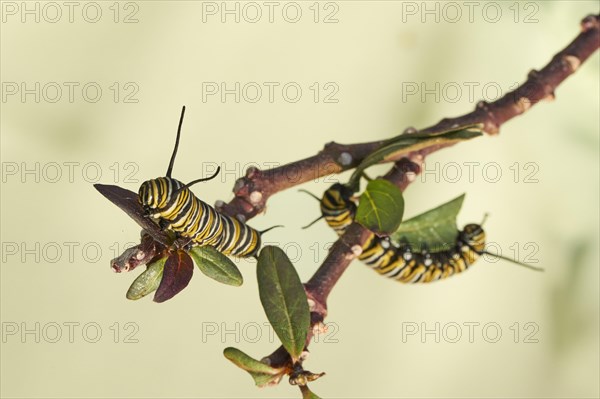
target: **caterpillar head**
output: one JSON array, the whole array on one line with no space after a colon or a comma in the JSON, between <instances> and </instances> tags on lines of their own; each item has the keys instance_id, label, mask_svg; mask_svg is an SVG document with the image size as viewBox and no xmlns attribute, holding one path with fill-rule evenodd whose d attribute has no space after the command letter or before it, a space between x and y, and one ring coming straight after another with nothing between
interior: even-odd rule
<instances>
[{"instance_id":1,"label":"caterpillar head","mask_svg":"<svg viewBox=\"0 0 600 399\"><path fill-rule=\"evenodd\" d=\"M485 243L485 232L481 226L481 225L471 223L465 226L460 234L460 240L466 244L467 244L477 251L481 253L484 249Z\"/></svg>"},{"instance_id":2,"label":"caterpillar head","mask_svg":"<svg viewBox=\"0 0 600 399\"><path fill-rule=\"evenodd\" d=\"M467 224L458 236L462 243L467 244L476 252L480 255L486 254L496 258L503 259L516 264L538 271L543 271L543 269L524 263L519 262L514 259L500 255L501 254L491 253L485 250L485 241L486 235L481 225L475 224Z\"/></svg>"},{"instance_id":3,"label":"caterpillar head","mask_svg":"<svg viewBox=\"0 0 600 399\"><path fill-rule=\"evenodd\" d=\"M337 208L355 208L355 205L351 198L355 192L349 187L340 183L336 183L329 188L324 194L324 200L321 205L323 206ZM326 200L327 204L324 203Z\"/></svg>"},{"instance_id":4,"label":"caterpillar head","mask_svg":"<svg viewBox=\"0 0 600 399\"><path fill-rule=\"evenodd\" d=\"M160 177L146 181L140 186L138 194L138 200L146 213L152 213L152 211L163 208L168 204L175 190L176 190L183 186L182 183L174 179L166 177Z\"/></svg>"},{"instance_id":5,"label":"caterpillar head","mask_svg":"<svg viewBox=\"0 0 600 399\"><path fill-rule=\"evenodd\" d=\"M329 189L335 191L339 193L340 197L347 201L349 201L354 194L354 191L348 186L340 183L336 183Z\"/></svg>"}]
</instances>

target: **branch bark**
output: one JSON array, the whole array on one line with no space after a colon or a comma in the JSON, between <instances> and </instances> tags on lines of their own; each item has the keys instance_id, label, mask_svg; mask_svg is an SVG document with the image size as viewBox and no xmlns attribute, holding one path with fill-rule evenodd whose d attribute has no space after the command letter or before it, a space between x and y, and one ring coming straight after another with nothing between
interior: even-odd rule
<instances>
[{"instance_id":1,"label":"branch bark","mask_svg":"<svg viewBox=\"0 0 600 399\"><path fill-rule=\"evenodd\" d=\"M490 103L483 101L479 102L473 111L461 116L443 119L436 124L418 131L431 132L446 130L452 127L479 123L483 124L485 132L491 135L498 134L501 126L507 121L525 112L540 101L554 99L556 87L577 70L581 64L598 49L600 41L599 32L599 15L589 15L581 21L581 33L566 47L554 56L550 62L539 71L533 70L529 72L527 80L520 86L499 99ZM237 216L247 220L264 211L269 197L278 192L320 177L341 172L356 167L364 157L381 146L383 140L363 143L346 145L333 142L329 143L316 155L269 170L262 170L252 167L247 170L245 175L236 182L233 190L235 197L228 203L218 203L217 210L232 216ZM425 156L449 145L429 147L420 151L420 155Z\"/></svg>"},{"instance_id":2,"label":"branch bark","mask_svg":"<svg viewBox=\"0 0 600 399\"><path fill-rule=\"evenodd\" d=\"M484 131L491 135L498 134L501 126L509 120L524 113L541 100L554 100L555 89L600 47L600 15L589 15L581 21L581 33L566 47L554 56L550 62L539 71L532 70L523 84L496 101L489 103L482 101L478 103L474 111L458 117L441 119L437 124L423 129L418 132L434 132L476 123L483 123ZM249 170L244 178L239 179L234 187L235 199L221 207L221 211L233 215L241 215L248 219L263 211L270 196L278 192L312 179L356 167L364 157L381 146L382 141L350 145L330 143L317 155L267 171ZM311 309L311 325L306 344L310 343L315 328L319 328L327 314L327 297L353 259L359 255L370 231L357 223L353 223L341 237L335 242L323 263L305 285L307 295ZM421 164L427 155L453 144L431 146L408 154L397 162L384 177L404 190L421 170ZM291 359L282 346L262 360L278 368L290 363ZM285 176L300 176L292 180Z\"/></svg>"},{"instance_id":3,"label":"branch bark","mask_svg":"<svg viewBox=\"0 0 600 399\"><path fill-rule=\"evenodd\" d=\"M419 132L435 132L477 123L483 124L485 132L491 135L498 134L501 126L509 120L524 113L541 100L554 98L555 89L600 47L600 15L590 15L582 20L580 34L564 49L555 55L549 63L539 71L531 70L527 79L521 86L494 102L479 102L474 111L458 117L443 119L436 124L420 130ZM247 220L264 211L268 198L278 192L316 178L354 168L369 154L382 146L383 140L363 143L346 145L330 142L316 155L269 170L247 169L245 177L239 178L234 187L235 198L227 204L223 203L216 206L220 212ZM312 339L314 328L318 330L327 314L327 298L338 281L353 259L357 257L370 232L359 224L353 223L334 245L323 263L305 285L311 309L311 325L306 344ZM144 264L165 248L161 245L167 240L158 227L147 222L138 206L125 206L137 203L136 194L114 186L95 185L97 189L124 210L145 229L152 232L152 236L156 242L143 239L141 244L127 250L111 264L115 271L130 270L139 265ZM384 177L404 190L420 172L420 166L426 156L452 144L437 144L406 154L400 154L393 167ZM263 360L274 367L291 366L291 360L284 348L280 347Z\"/></svg>"}]
</instances>

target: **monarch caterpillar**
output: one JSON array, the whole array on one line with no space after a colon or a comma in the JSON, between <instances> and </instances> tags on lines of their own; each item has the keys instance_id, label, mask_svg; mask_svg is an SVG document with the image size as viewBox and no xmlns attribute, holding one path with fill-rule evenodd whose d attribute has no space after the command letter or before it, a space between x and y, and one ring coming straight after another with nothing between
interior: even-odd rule
<instances>
[{"instance_id":1,"label":"monarch caterpillar","mask_svg":"<svg viewBox=\"0 0 600 399\"><path fill-rule=\"evenodd\" d=\"M209 205L197 198L188 187L199 182L211 180L218 175L220 168L210 177L198 179L186 184L172 178L171 174L179 144L181 129L185 112L185 105L181 112L175 144L165 177L160 177L146 181L139 187L138 200L147 216L153 218L163 230L169 230L174 232L180 237L189 239L188 245L211 246L226 255L241 257L255 256L261 246L261 234L269 230L258 231L233 218L218 212Z\"/></svg>"},{"instance_id":2,"label":"monarch caterpillar","mask_svg":"<svg viewBox=\"0 0 600 399\"><path fill-rule=\"evenodd\" d=\"M487 254L501 258L535 270L541 270L485 251L485 243L486 235L480 224L467 224L457 235L456 239L449 249L430 253L425 247L422 251L414 252L410 244L406 243L393 244L388 237L381 237L371 234L367 239L358 258L380 274L405 283L425 283L443 279L467 270L481 255ZM336 183L324 192L323 198L319 200L315 195L309 194L320 201L322 216L307 226L308 227L318 220L324 218L329 226L341 236L353 221L356 211L356 205L352 199L353 192L349 187Z\"/></svg>"}]
</instances>

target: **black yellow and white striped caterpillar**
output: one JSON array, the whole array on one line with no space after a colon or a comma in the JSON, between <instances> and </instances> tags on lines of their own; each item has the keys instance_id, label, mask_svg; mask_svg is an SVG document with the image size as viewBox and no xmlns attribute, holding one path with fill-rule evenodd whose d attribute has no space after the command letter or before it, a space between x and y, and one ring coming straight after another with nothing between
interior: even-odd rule
<instances>
[{"instance_id":1,"label":"black yellow and white striped caterpillar","mask_svg":"<svg viewBox=\"0 0 600 399\"><path fill-rule=\"evenodd\" d=\"M261 234L267 230L260 232L235 219L220 213L194 195L189 188L192 184L213 179L219 172L219 168L214 175L207 178L198 179L186 184L172 178L171 174L179 143L181 128L185 111L185 105L181 113L175 145L165 177L153 179L143 182L139 190L138 199L146 214L156 220L160 227L164 230L171 230L181 237L189 239L189 245L210 246L224 254L240 257L246 257L255 256L261 246Z\"/></svg>"},{"instance_id":2,"label":"black yellow and white striped caterpillar","mask_svg":"<svg viewBox=\"0 0 600 399\"><path fill-rule=\"evenodd\" d=\"M424 248L418 252L414 252L410 244L404 243L397 245L391 242L388 237L381 237L371 234L363 246L362 251L358 258L382 275L406 283L425 283L443 279L467 270L482 254L489 254L530 268L537 269L485 251L485 242L486 236L482 227L477 224L467 224L462 231L457 232L456 240L449 249L435 252L431 252ZM352 199L353 192L349 187L336 183L325 192L320 202L322 216L326 221L328 225L341 236L353 221L356 211L356 205Z\"/></svg>"}]
</instances>

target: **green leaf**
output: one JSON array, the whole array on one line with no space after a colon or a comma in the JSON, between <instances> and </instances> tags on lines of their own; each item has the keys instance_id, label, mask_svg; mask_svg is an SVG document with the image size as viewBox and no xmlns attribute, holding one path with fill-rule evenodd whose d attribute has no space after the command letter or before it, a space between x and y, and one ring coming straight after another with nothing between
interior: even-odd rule
<instances>
[{"instance_id":1,"label":"green leaf","mask_svg":"<svg viewBox=\"0 0 600 399\"><path fill-rule=\"evenodd\" d=\"M361 195L356 214L356 221L377 234L390 234L397 230L402 220L404 209L404 202L401 190L390 182L382 179L377 179L369 182L363 194Z\"/></svg>"},{"instance_id":2,"label":"green leaf","mask_svg":"<svg viewBox=\"0 0 600 399\"><path fill-rule=\"evenodd\" d=\"M402 223L400 227L391 237L395 242L407 242L411 244L414 250L420 250L420 246L426 242L431 252L437 252L449 249L455 241L458 231L456 220L458 214L462 206L465 195L464 193L458 197L433 209L412 218Z\"/></svg>"},{"instance_id":3,"label":"green leaf","mask_svg":"<svg viewBox=\"0 0 600 399\"><path fill-rule=\"evenodd\" d=\"M309 386L300 386L300 389L302 394L302 398L305 399L320 399L320 397L313 393L308 387Z\"/></svg>"},{"instance_id":4,"label":"green leaf","mask_svg":"<svg viewBox=\"0 0 600 399\"><path fill-rule=\"evenodd\" d=\"M165 264L168 257L165 256L157 261L152 263L147 266L147 269L136 278L128 290L126 295L127 299L136 300L141 298L155 291L158 287L161 281Z\"/></svg>"},{"instance_id":5,"label":"green leaf","mask_svg":"<svg viewBox=\"0 0 600 399\"><path fill-rule=\"evenodd\" d=\"M304 288L294 267L284 251L277 247L271 246L265 246L259 254L257 269L257 276L260 299L268 319L284 347L295 361L299 358L304 348L310 321L310 314L306 295Z\"/></svg>"},{"instance_id":6,"label":"green leaf","mask_svg":"<svg viewBox=\"0 0 600 399\"><path fill-rule=\"evenodd\" d=\"M448 144L456 142L468 140L482 135L481 131L482 127L478 124L462 126L451 130L431 133L403 134L395 137L384 143L382 147L365 157L350 177L348 184L353 190L358 191L360 179L364 170L373 165L383 162L400 159L400 155L420 150L433 145Z\"/></svg>"},{"instance_id":7,"label":"green leaf","mask_svg":"<svg viewBox=\"0 0 600 399\"><path fill-rule=\"evenodd\" d=\"M191 249L190 254L196 264L205 275L219 282L234 286L240 286L243 282L243 278L239 270L229 258L210 246L196 246Z\"/></svg>"},{"instance_id":8,"label":"green leaf","mask_svg":"<svg viewBox=\"0 0 600 399\"><path fill-rule=\"evenodd\" d=\"M242 369L248 372L254 380L256 385L260 387L277 384L281 379L285 370L282 368L274 368L253 358L236 348L229 347L224 350L223 354L226 358Z\"/></svg>"}]
</instances>

